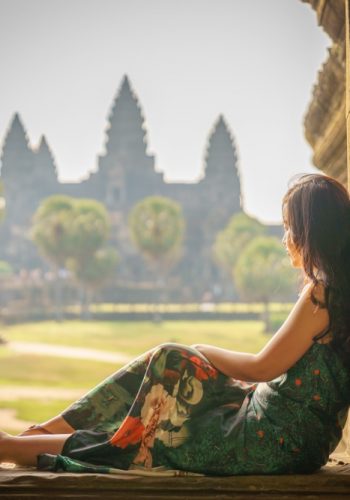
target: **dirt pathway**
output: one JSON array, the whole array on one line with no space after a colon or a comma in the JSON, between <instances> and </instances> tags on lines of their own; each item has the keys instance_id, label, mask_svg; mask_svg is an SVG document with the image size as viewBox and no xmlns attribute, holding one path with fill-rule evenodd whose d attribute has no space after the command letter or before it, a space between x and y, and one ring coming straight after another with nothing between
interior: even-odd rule
<instances>
[{"instance_id":1,"label":"dirt pathway","mask_svg":"<svg viewBox=\"0 0 350 500\"><path fill-rule=\"evenodd\" d=\"M19 399L36 399L44 401L51 400L73 400L82 396L88 390L84 389L72 389L29 386L30 387L12 386L0 386L0 400L7 401L15 401Z\"/></svg>"},{"instance_id":2,"label":"dirt pathway","mask_svg":"<svg viewBox=\"0 0 350 500\"><path fill-rule=\"evenodd\" d=\"M16 352L21 353L35 354L59 357L92 360L112 363L123 364L130 361L131 357L122 353L105 351L86 348L75 347L31 342L18 342L9 342L7 345L10 349Z\"/></svg>"}]
</instances>

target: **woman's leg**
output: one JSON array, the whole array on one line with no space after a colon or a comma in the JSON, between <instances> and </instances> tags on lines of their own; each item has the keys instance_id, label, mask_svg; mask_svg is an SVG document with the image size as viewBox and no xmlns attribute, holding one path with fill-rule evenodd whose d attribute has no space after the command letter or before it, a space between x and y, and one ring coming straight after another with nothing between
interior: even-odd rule
<instances>
[{"instance_id":1,"label":"woman's leg","mask_svg":"<svg viewBox=\"0 0 350 500\"><path fill-rule=\"evenodd\" d=\"M71 434L78 429L105 431L114 432L117 423L122 421L127 414L143 380L148 364L150 358L156 347L135 359L111 375L78 400L72 403L69 407L60 414L39 425L31 427L20 434L20 436L55 434Z\"/></svg>"},{"instance_id":2,"label":"woman's leg","mask_svg":"<svg viewBox=\"0 0 350 500\"><path fill-rule=\"evenodd\" d=\"M44 453L55 454L53 455L60 454L63 448L65 442L69 436L65 434L34 436L25 436L21 437L2 434L0 437L0 462L12 462L19 465L34 466L37 464L37 456Z\"/></svg>"},{"instance_id":3,"label":"woman's leg","mask_svg":"<svg viewBox=\"0 0 350 500\"><path fill-rule=\"evenodd\" d=\"M62 434L71 434L76 430L68 424L61 415L58 415L44 422L39 425L34 425L30 427L21 433L20 432L19 437L29 436L34 435Z\"/></svg>"},{"instance_id":4,"label":"woman's leg","mask_svg":"<svg viewBox=\"0 0 350 500\"><path fill-rule=\"evenodd\" d=\"M45 460L53 458L55 462L45 466L45 470L55 470L63 458L64 470L76 472L76 465L73 461L79 460L90 464L84 472L92 472L95 465L128 469L131 464L141 464L147 467L162 465L171 466L167 450L178 447L188 441L199 439L195 431L199 419L213 408L226 404L238 412L246 395L246 390L238 385L234 380L217 371L198 351L187 346L169 343L158 346L147 355L113 375L63 413L70 425L79 430L72 434L62 449L56 450L40 449L41 453L55 454L53 450L65 457L41 457ZM43 443L33 441L34 447ZM39 451L36 447L30 458ZM44 440L54 436L41 436Z\"/></svg>"}]
</instances>

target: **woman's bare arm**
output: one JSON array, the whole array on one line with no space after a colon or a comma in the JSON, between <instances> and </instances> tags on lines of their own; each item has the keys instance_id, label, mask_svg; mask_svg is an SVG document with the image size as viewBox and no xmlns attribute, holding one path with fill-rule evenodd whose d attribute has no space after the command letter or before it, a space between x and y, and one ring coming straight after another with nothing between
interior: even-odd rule
<instances>
[{"instance_id":1,"label":"woman's bare arm","mask_svg":"<svg viewBox=\"0 0 350 500\"><path fill-rule=\"evenodd\" d=\"M208 345L194 345L218 370L231 377L247 381L268 381L282 374L295 364L311 346L313 337L327 328L329 321L328 310L317 307L313 304L310 297L311 285L307 285L303 290L287 319L277 332L258 354L251 354L232 351ZM320 284L315 291L317 298L323 299L324 292Z\"/></svg>"}]
</instances>

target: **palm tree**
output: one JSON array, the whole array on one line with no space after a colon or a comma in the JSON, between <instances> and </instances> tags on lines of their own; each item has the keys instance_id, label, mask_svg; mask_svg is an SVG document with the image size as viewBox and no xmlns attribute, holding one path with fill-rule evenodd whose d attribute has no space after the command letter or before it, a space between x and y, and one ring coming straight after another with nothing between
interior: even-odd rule
<instances>
[{"instance_id":1,"label":"palm tree","mask_svg":"<svg viewBox=\"0 0 350 500\"><path fill-rule=\"evenodd\" d=\"M73 218L74 200L68 196L56 195L45 199L41 204L34 215L33 224L31 234L32 238L45 258L50 262L54 269L55 279L55 294L56 320L62 320L63 316L62 309L62 287L60 270L65 266L66 261L70 256L71 243L70 240L70 226Z\"/></svg>"},{"instance_id":2,"label":"palm tree","mask_svg":"<svg viewBox=\"0 0 350 500\"><path fill-rule=\"evenodd\" d=\"M265 332L270 332L271 328L269 312L269 303L274 299L280 300L290 295L295 290L296 282L296 276L295 272L290 265L289 260L281 243L277 238L271 237L256 237L246 246L239 258L233 270L233 274L236 286L242 298L251 301L258 301L264 303L264 312L263 317L265 324Z\"/></svg>"},{"instance_id":3,"label":"palm tree","mask_svg":"<svg viewBox=\"0 0 350 500\"><path fill-rule=\"evenodd\" d=\"M213 248L214 258L218 264L222 266L226 270L230 272L237 261L243 249L254 237L263 235L265 231L264 225L254 218L242 212L233 216L224 230L218 233Z\"/></svg>"},{"instance_id":4,"label":"palm tree","mask_svg":"<svg viewBox=\"0 0 350 500\"><path fill-rule=\"evenodd\" d=\"M90 304L94 293L105 285L109 281L113 279L114 274L118 261L118 252L112 248L103 248L98 250L83 260L75 259L70 259L68 262L68 266L73 272L77 281L83 286L83 294L81 308L83 318L90 319Z\"/></svg>"},{"instance_id":5,"label":"palm tree","mask_svg":"<svg viewBox=\"0 0 350 500\"><path fill-rule=\"evenodd\" d=\"M133 242L137 248L145 258L157 272L157 277L155 285L160 283L166 272L179 258L181 254L181 247L184 235L185 223L181 208L177 203L170 199L163 197L153 196L155 197L148 197L138 202L132 210L129 217L129 226ZM159 319L159 315L155 315L155 319Z\"/></svg>"},{"instance_id":6,"label":"palm tree","mask_svg":"<svg viewBox=\"0 0 350 500\"><path fill-rule=\"evenodd\" d=\"M32 237L42 253L54 267L56 278L56 319L62 319L62 286L60 276L60 270L68 266L71 270L79 272L79 276L83 276L81 269L93 264L95 255L105 243L109 234L109 226L108 215L103 205L94 200L72 198L67 196L56 195L50 197L43 201L34 216L34 223L32 229Z\"/></svg>"}]
</instances>

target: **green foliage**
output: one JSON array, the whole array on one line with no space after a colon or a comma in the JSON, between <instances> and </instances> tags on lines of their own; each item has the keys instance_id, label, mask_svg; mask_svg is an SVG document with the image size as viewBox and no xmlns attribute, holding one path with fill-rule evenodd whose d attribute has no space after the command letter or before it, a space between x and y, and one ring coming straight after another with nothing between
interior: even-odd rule
<instances>
[{"instance_id":1,"label":"green foliage","mask_svg":"<svg viewBox=\"0 0 350 500\"><path fill-rule=\"evenodd\" d=\"M73 271L77 280L89 289L94 290L99 288L106 284L111 278L112 280L118 261L118 253L112 248L104 248L96 251L96 252L89 255L84 259L70 259L68 262L68 268Z\"/></svg>"},{"instance_id":2,"label":"green foliage","mask_svg":"<svg viewBox=\"0 0 350 500\"><path fill-rule=\"evenodd\" d=\"M84 199L74 201L69 233L70 235L70 252L73 257L77 259L86 259L91 260L94 253L98 251L102 245L104 245L108 237L110 228L107 211L102 204L96 201Z\"/></svg>"},{"instance_id":3,"label":"green foliage","mask_svg":"<svg viewBox=\"0 0 350 500\"><path fill-rule=\"evenodd\" d=\"M61 267L67 267L73 272L77 281L87 289L92 290L100 287L107 281L107 277L113 276L113 270L117 262L117 253L111 249L103 249L109 234L110 227L107 212L103 205L94 200L72 198L67 196L56 195L50 197L43 201L34 216L34 222L32 230L32 237L38 246L41 252L56 268L56 272ZM62 289L59 278L57 275L56 292L57 319L62 319ZM88 294L85 294L85 309L88 313L89 307Z\"/></svg>"},{"instance_id":4,"label":"green foliage","mask_svg":"<svg viewBox=\"0 0 350 500\"><path fill-rule=\"evenodd\" d=\"M81 259L92 254L98 250L108 237L109 229L108 216L104 206L93 200L71 198L67 196L57 195L50 197L43 201L34 216L34 222L32 230L32 237L45 257L57 267L63 267L69 258Z\"/></svg>"},{"instance_id":5,"label":"green foliage","mask_svg":"<svg viewBox=\"0 0 350 500\"><path fill-rule=\"evenodd\" d=\"M13 270L11 265L7 262L2 260L0 260L0 278L5 278L10 276L13 274Z\"/></svg>"},{"instance_id":6,"label":"green foliage","mask_svg":"<svg viewBox=\"0 0 350 500\"><path fill-rule=\"evenodd\" d=\"M180 206L176 202L164 197L148 197L137 203L130 213L129 220L129 226L132 238L136 246L146 258L154 262L161 263L169 263L175 260L179 256L179 252L183 239L185 223Z\"/></svg>"},{"instance_id":7,"label":"green foliage","mask_svg":"<svg viewBox=\"0 0 350 500\"><path fill-rule=\"evenodd\" d=\"M242 212L241 213L234 215L224 230L218 233L214 244L213 251L214 257L218 264L231 272L245 246L255 237L263 235L265 228L259 221Z\"/></svg>"},{"instance_id":8,"label":"green foliage","mask_svg":"<svg viewBox=\"0 0 350 500\"><path fill-rule=\"evenodd\" d=\"M287 256L279 240L273 237L256 237L244 249L239 258L234 269L234 276L236 285L242 297L250 301L260 301L267 303L274 299L280 300L291 294L296 284L295 273L291 267Z\"/></svg>"},{"instance_id":9,"label":"green foliage","mask_svg":"<svg viewBox=\"0 0 350 500\"><path fill-rule=\"evenodd\" d=\"M74 200L66 196L56 195L45 199L39 207L34 215L33 224L31 235L34 241L43 255L52 263L57 267L62 267L67 259L70 255L71 246L70 241L70 224L72 220Z\"/></svg>"},{"instance_id":10,"label":"green foliage","mask_svg":"<svg viewBox=\"0 0 350 500\"><path fill-rule=\"evenodd\" d=\"M290 265L289 260L279 240L273 237L257 237L252 240L244 249L233 270L236 286L242 298L251 301L262 301L265 305L265 310L263 316L265 323L265 331L268 332L274 331L270 319L269 302L274 299L282 300L285 297L291 294L296 287L296 274Z\"/></svg>"}]
</instances>

